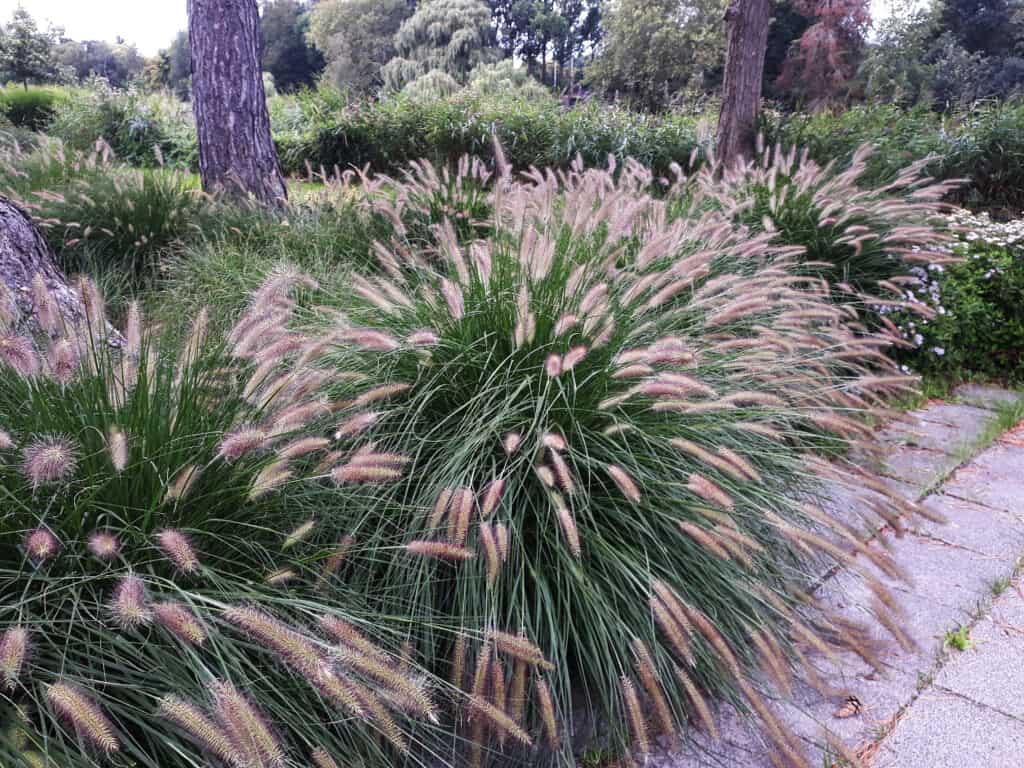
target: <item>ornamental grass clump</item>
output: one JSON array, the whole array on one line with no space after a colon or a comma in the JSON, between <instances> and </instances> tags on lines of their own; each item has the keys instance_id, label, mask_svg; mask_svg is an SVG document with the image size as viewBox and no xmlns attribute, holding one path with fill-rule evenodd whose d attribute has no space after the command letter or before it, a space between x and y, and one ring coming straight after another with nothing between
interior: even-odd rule
<instances>
[{"instance_id":1,"label":"ornamental grass clump","mask_svg":"<svg viewBox=\"0 0 1024 768\"><path fill-rule=\"evenodd\" d=\"M702 168L690 181L676 185L674 192L689 205L717 210L744 227L774 235L778 242L803 247L802 272L828 280L838 301L857 304L868 310L866 320L878 324L875 312L879 306L905 306L921 312L908 296L908 287L917 284L911 268L951 262L949 255L940 249L950 238L945 232L945 216L949 206L941 201L959 185L957 180L935 181L923 173L931 158L925 158L904 168L891 182L873 186L861 183L873 150L867 144L855 152L848 166L819 165L794 147L786 151L780 146L761 151L756 159L727 170L713 165Z\"/></svg>"},{"instance_id":2,"label":"ornamental grass clump","mask_svg":"<svg viewBox=\"0 0 1024 768\"><path fill-rule=\"evenodd\" d=\"M620 746L640 758L663 736L676 737L695 723L713 732L710 697L722 696L758 718L781 761L805 766L800 747L765 704L770 690L785 692L793 667L804 667L811 649L847 648L875 661L853 624L816 609L806 587L832 563L898 575L882 549L864 545L858 522L842 519L822 502L828 484L874 493L863 513L867 525L913 511L845 457L871 433L866 424L893 394L914 387L881 352L888 340L851 327L849 310L833 305L828 287L804 275L799 249L744 231L712 211L698 218L671 218L665 203L646 194L651 174L631 163L619 173L576 170L557 179L549 173L495 184L488 237L461 244L444 222L435 229L437 246L423 253L399 242L377 248L381 272L353 279L362 303L326 314L322 336L336 408L334 465L323 476L338 488L336 507L359 546L350 554L344 582L383 609L402 608L417 648L465 699L449 717L470 743L464 758L473 763L566 764L575 746L573 712L583 710L607 725ZM871 578L883 625L897 626L885 586Z\"/></svg>"},{"instance_id":3,"label":"ornamental grass clump","mask_svg":"<svg viewBox=\"0 0 1024 768\"><path fill-rule=\"evenodd\" d=\"M310 368L318 343L286 328L295 292L309 280L286 270L272 273L229 345L209 333L207 316L200 312L182 344L164 342L149 329L135 306L121 331L106 325L100 295L87 280L76 283L88 309L82 317L46 312L53 300L40 288L35 336L16 336L14 326L0 326L0 340L22 339L23 355L0 362L0 765L84 768L112 765L167 768L327 765L391 766L414 750L433 749L441 688L401 647L401 623L362 611L361 601L336 580L346 533L326 514L319 494L302 492L302 481L329 459L326 432L332 405L318 389L324 375ZM68 366L54 367L48 350L62 344L72 351ZM356 643L327 630L344 624ZM291 576L285 583L268 575L286 570ZM0 308L12 309L5 294Z\"/></svg>"}]
</instances>

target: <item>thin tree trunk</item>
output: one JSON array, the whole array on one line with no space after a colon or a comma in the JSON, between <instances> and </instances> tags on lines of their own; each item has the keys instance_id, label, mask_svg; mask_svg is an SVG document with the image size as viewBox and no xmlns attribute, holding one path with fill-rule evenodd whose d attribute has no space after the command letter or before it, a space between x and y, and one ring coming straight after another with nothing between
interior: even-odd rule
<instances>
[{"instance_id":1,"label":"thin tree trunk","mask_svg":"<svg viewBox=\"0 0 1024 768\"><path fill-rule=\"evenodd\" d=\"M753 153L758 112L760 107L763 74L771 9L769 0L732 0L725 17L727 25L727 55L722 100L717 133L717 159L726 167L730 167Z\"/></svg>"},{"instance_id":2,"label":"thin tree trunk","mask_svg":"<svg viewBox=\"0 0 1024 768\"><path fill-rule=\"evenodd\" d=\"M194 111L198 135L200 167L203 189L208 192L221 192L238 197L252 196L264 204L278 205L287 199L287 191L272 139L260 64L261 58L260 24L256 0L189 0L189 32Z\"/></svg>"}]
</instances>

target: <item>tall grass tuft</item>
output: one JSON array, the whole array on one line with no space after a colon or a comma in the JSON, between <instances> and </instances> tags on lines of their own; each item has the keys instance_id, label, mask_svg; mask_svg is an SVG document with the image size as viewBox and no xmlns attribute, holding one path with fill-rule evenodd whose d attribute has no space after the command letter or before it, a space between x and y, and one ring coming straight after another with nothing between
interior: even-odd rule
<instances>
[{"instance_id":1,"label":"tall grass tuft","mask_svg":"<svg viewBox=\"0 0 1024 768\"><path fill-rule=\"evenodd\" d=\"M721 211L739 225L773 235L780 243L802 247L802 273L829 281L836 299L868 309L868 316L880 306L894 307L907 303L907 286L918 282L911 274L913 268L951 261L939 248L950 239L944 232L947 206L941 201L958 186L955 180L936 182L923 172L930 158L911 163L887 182L873 185L862 182L874 150L866 145L858 148L849 164L818 164L795 148L784 150L779 146L763 151L755 160L726 171L710 166L701 169L691 181L676 185L677 199L689 205Z\"/></svg>"},{"instance_id":2,"label":"tall grass tuft","mask_svg":"<svg viewBox=\"0 0 1024 768\"><path fill-rule=\"evenodd\" d=\"M8 767L53 764L77 768L130 764L144 768L191 768L205 764L297 766L334 759L384 768L414 750L436 751L435 704L444 694L428 673L399 651L401 623L367 613L362 601L324 571L345 535L311 485L301 483L324 461L330 403L318 392L311 340L284 329L297 292L309 284L299 276L280 271L256 299L259 325L235 327L232 346L210 331L205 314L195 316L189 336L175 345L152 331L133 307L122 334L91 318L59 322L25 344L38 365L27 371L0 361L0 764ZM324 621L361 627L359 645L341 645L321 627ZM75 349L74 364L57 372L45 351L56 344ZM244 452L223 449L242 430L258 431L265 437ZM293 576L285 585L266 576L284 568ZM100 303L93 287L80 283L95 307Z\"/></svg>"},{"instance_id":3,"label":"tall grass tuft","mask_svg":"<svg viewBox=\"0 0 1024 768\"><path fill-rule=\"evenodd\" d=\"M802 765L798 749L768 708L758 647L778 648L774 666L787 670L803 658L791 638L819 647L861 648L858 634L814 610L806 588L820 569L837 561L854 564L855 552L893 574L886 556L863 546L855 532L821 504L826 483L875 489L874 504L884 517L911 510L844 457L869 431L864 424L893 393L913 386L880 351L888 341L856 327L820 281L806 279L799 249L738 227L716 212L673 219L667 203L650 196L651 174L632 162L618 172L576 169L559 177L538 171L517 182L501 167L489 201L492 215L477 237L462 243L442 221L427 248L399 240L375 248L381 270L351 279L358 300L321 318L324 374L331 379L337 446L322 478L337 487L335 506L358 546L347 554L343 582L380 608L406 615L414 645L466 697L452 721L472 743L464 755L472 764L503 757L519 764L566 764L574 745L573 710L581 707L608 725L621 747L645 753L653 737L708 721L706 694L725 696L758 718L780 755ZM881 603L882 623L894 624Z\"/></svg>"}]
</instances>

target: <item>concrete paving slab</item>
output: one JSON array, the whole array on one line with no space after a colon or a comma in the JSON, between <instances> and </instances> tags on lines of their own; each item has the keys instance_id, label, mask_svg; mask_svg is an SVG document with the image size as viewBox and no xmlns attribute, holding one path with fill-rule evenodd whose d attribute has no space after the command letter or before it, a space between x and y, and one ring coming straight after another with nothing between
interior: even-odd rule
<instances>
[{"instance_id":1,"label":"concrete paving slab","mask_svg":"<svg viewBox=\"0 0 1024 768\"><path fill-rule=\"evenodd\" d=\"M1024 597L1015 589L1009 589L995 601L992 613L977 622L970 634L971 647L961 652L951 652L949 659L935 678L935 685L997 710L1005 715L1014 717L1024 722L1024 609Z\"/></svg>"},{"instance_id":2,"label":"concrete paving slab","mask_svg":"<svg viewBox=\"0 0 1024 768\"><path fill-rule=\"evenodd\" d=\"M872 768L1011 768L1019 767L1024 748L1024 723L1001 715L989 709L954 695L934 689L926 690L900 720L871 763Z\"/></svg>"},{"instance_id":3,"label":"concrete paving slab","mask_svg":"<svg viewBox=\"0 0 1024 768\"><path fill-rule=\"evenodd\" d=\"M962 402L975 406L994 410L1003 405L1011 405L1024 398L1024 394L1004 389L998 386L974 384L963 384L958 386L953 390L953 394Z\"/></svg>"},{"instance_id":4,"label":"concrete paving slab","mask_svg":"<svg viewBox=\"0 0 1024 768\"><path fill-rule=\"evenodd\" d=\"M937 493L928 497L921 505L946 519L942 524L919 518L912 523L913 530L939 540L995 559L1001 564L1012 563L1024 550L1024 520L1006 511L942 493Z\"/></svg>"},{"instance_id":5,"label":"concrete paving slab","mask_svg":"<svg viewBox=\"0 0 1024 768\"><path fill-rule=\"evenodd\" d=\"M966 446L971 445L984 430L984 423L980 423L968 431L956 426L942 423L922 421L916 425L903 422L896 422L887 426L878 433L878 438L889 444L922 448L955 455Z\"/></svg>"},{"instance_id":6,"label":"concrete paving slab","mask_svg":"<svg viewBox=\"0 0 1024 768\"><path fill-rule=\"evenodd\" d=\"M909 420L919 419L924 422L939 423L957 427L967 432L980 423L983 423L994 417L989 409L957 403L937 402L928 403L926 408L910 412L906 415Z\"/></svg>"},{"instance_id":7,"label":"concrete paving slab","mask_svg":"<svg viewBox=\"0 0 1024 768\"><path fill-rule=\"evenodd\" d=\"M935 450L905 446L898 446L884 460L883 473L923 491L932 487L961 462L957 457Z\"/></svg>"},{"instance_id":8,"label":"concrete paving slab","mask_svg":"<svg viewBox=\"0 0 1024 768\"><path fill-rule=\"evenodd\" d=\"M1015 515L1024 515L1024 446L1009 442L998 442L956 471L942 489L944 493L1010 512Z\"/></svg>"},{"instance_id":9,"label":"concrete paving slab","mask_svg":"<svg viewBox=\"0 0 1024 768\"><path fill-rule=\"evenodd\" d=\"M828 610L861 623L868 629L870 646L883 663L878 673L853 654L841 654L835 664L822 657L812 658L820 677L833 689L824 695L801 683L792 700L771 703L785 724L802 739L813 768L832 764L824 745L826 732L838 736L852 751L868 746L870 768L1017 768L1024 750L1024 589L1016 582L992 604L990 616L976 618L993 594L993 584L1010 575L1024 550L1024 429L975 456L923 502L925 507L949 521L942 525L918 518L908 521L909 531L898 539L886 528L868 546L886 547L896 564L912 578L908 583L884 575L863 556L857 557L858 575L845 568L824 581L816 594ZM882 435L898 442L888 450L886 482L907 499L915 499L958 464L958 451L946 444L961 437L970 445L994 416L992 409L971 404L933 403ZM647 764L658 768L702 768L721 765L733 768L769 768L771 761L763 738L729 707L719 707L723 741L712 745L702 734L680 754L663 755ZM893 591L899 628L916 646L904 650L871 612L877 595L865 583L864 573ZM827 506L851 524L873 518L853 491L836 488ZM972 646L967 652L942 651L947 632L977 621L971 631ZM863 710L853 717L836 717L846 695L856 696ZM970 402L996 407L1001 400L995 393L969 390ZM917 436L914 446L901 438L912 433Z\"/></svg>"}]
</instances>

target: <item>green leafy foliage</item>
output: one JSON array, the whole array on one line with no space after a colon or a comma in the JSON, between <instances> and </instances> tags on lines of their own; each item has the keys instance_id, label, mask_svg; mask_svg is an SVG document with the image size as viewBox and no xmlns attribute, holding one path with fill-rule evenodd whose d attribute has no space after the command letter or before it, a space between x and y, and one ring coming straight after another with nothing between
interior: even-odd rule
<instances>
[{"instance_id":1,"label":"green leafy foliage","mask_svg":"<svg viewBox=\"0 0 1024 768\"><path fill-rule=\"evenodd\" d=\"M101 79L95 79L83 87L72 89L60 102L48 133L76 149L90 152L99 138L105 141L118 158L133 165L149 167L168 164L191 168L197 163L197 145L190 107L165 92L142 94L136 91L112 88Z\"/></svg>"},{"instance_id":2,"label":"green leafy foliage","mask_svg":"<svg viewBox=\"0 0 1024 768\"><path fill-rule=\"evenodd\" d=\"M417 78L433 70L444 73L462 83L474 67L497 59L497 51L493 46L490 8L481 0L434 0L418 6L412 16L404 21L395 35L394 42L397 55L383 66L381 73L387 90L398 91Z\"/></svg>"}]
</instances>

